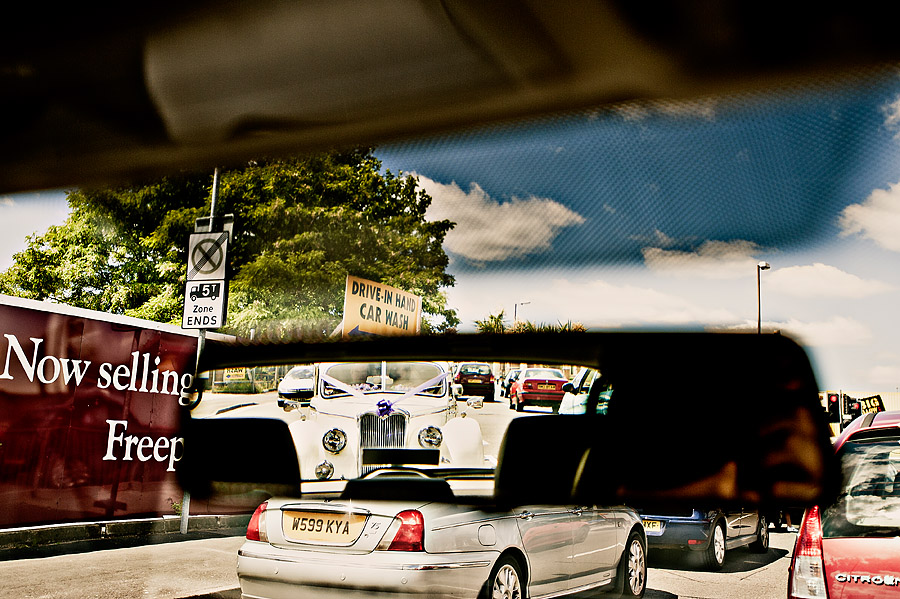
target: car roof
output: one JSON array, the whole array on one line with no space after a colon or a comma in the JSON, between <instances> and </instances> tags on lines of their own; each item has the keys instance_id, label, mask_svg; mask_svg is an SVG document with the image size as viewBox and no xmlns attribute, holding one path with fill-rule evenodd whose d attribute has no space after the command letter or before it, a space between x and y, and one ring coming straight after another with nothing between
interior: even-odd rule
<instances>
[{"instance_id":1,"label":"car roof","mask_svg":"<svg viewBox=\"0 0 900 599\"><path fill-rule=\"evenodd\" d=\"M885 411L881 412L864 414L854 419L833 442L836 450L840 449L847 441L863 438L873 438L883 436L900 437L900 411Z\"/></svg>"},{"instance_id":2,"label":"car roof","mask_svg":"<svg viewBox=\"0 0 900 599\"><path fill-rule=\"evenodd\" d=\"M168 175L175 170L227 166L266 155L317 151L348 144L370 144L486 123L638 99L691 98L766 89L824 75L853 77L859 70L900 58L900 40L891 29L900 16L900 4L884 2L874 11L868 3L752 3L736 0L717 3L713 11L701 0L646 5L625 0L587 0L411 3L394 0L284 3L276 0L249 3L200 1L188 3L108 4L86 11L79 5L59 5L47 12L41 3L19 3L7 10L0 38L0 98L5 148L0 154L0 193L139 180Z\"/></svg>"}]
</instances>

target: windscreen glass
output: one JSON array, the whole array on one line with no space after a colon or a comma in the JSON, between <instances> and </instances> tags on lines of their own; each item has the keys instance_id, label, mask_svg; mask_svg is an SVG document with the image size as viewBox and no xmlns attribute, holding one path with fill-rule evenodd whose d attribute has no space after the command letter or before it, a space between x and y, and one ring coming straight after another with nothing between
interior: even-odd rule
<instances>
[{"instance_id":1,"label":"windscreen glass","mask_svg":"<svg viewBox=\"0 0 900 599\"><path fill-rule=\"evenodd\" d=\"M844 480L842 492L838 501L822 512L822 528L825 537L894 537L900 535L900 444L896 439L891 441L848 443L843 447L841 457Z\"/></svg>"},{"instance_id":2,"label":"windscreen glass","mask_svg":"<svg viewBox=\"0 0 900 599\"><path fill-rule=\"evenodd\" d=\"M410 392L433 395L439 394L447 388L444 381L450 374L437 365L424 363L402 362L376 362L374 363L355 363L335 365L325 368L322 374L322 396L329 397L351 394L355 391L364 393L387 392L393 393Z\"/></svg>"}]
</instances>

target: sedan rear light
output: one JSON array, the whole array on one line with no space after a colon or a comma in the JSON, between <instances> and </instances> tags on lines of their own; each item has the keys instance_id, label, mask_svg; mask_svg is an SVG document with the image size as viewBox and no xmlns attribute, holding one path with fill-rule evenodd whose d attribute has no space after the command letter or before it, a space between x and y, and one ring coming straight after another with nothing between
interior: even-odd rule
<instances>
[{"instance_id":1,"label":"sedan rear light","mask_svg":"<svg viewBox=\"0 0 900 599\"><path fill-rule=\"evenodd\" d=\"M263 502L254 512L249 522L246 535L247 540L268 542L266 527L266 516L267 502Z\"/></svg>"},{"instance_id":2,"label":"sedan rear light","mask_svg":"<svg viewBox=\"0 0 900 599\"><path fill-rule=\"evenodd\" d=\"M421 512L414 510L408 510L399 513L394 519L378 546L375 550L400 551L424 551L424 518Z\"/></svg>"},{"instance_id":3,"label":"sedan rear light","mask_svg":"<svg viewBox=\"0 0 900 599\"><path fill-rule=\"evenodd\" d=\"M826 584L824 573L822 545L822 530L818 506L814 506L808 510L799 531L797 544L795 549L791 572L790 599L812 599L827 598Z\"/></svg>"}]
</instances>

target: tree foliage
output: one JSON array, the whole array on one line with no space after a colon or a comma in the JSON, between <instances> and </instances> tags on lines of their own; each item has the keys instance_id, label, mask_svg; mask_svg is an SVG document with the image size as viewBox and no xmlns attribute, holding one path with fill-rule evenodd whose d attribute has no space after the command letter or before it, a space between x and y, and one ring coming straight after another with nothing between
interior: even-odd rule
<instances>
[{"instance_id":1,"label":"tree foliage","mask_svg":"<svg viewBox=\"0 0 900 599\"><path fill-rule=\"evenodd\" d=\"M564 323L560 321L556 324L540 323L534 323L530 321L517 321L509 325L504 322L504 317L505 313L502 309L499 313L489 315L484 319L475 321L476 331L480 333L509 333L542 332L585 332L587 329L582 323L569 321Z\"/></svg>"},{"instance_id":2,"label":"tree foliage","mask_svg":"<svg viewBox=\"0 0 900 599\"><path fill-rule=\"evenodd\" d=\"M459 324L455 311L449 308L442 289L454 284L441 243L454 224L448 221L427 222L424 216L431 200L413 178L381 171L381 164L368 147L290 159L255 161L244 168L221 170L216 206L218 214L234 213L234 235L229 244L229 280L228 331L246 335L251 328L271 337L293 337L299 332L330 332L341 319L345 278L349 274L391 285L422 296L426 322L423 330L449 330ZM167 322L181 321L187 242L196 218L209 215L212 172L183 174L137 185L110 189L75 190L67 195L72 214L64 225L50 228L45 235L28 237L26 250L16 255L14 265L0 275L0 292L18 296L57 301L82 307Z\"/></svg>"},{"instance_id":3,"label":"tree foliage","mask_svg":"<svg viewBox=\"0 0 900 599\"><path fill-rule=\"evenodd\" d=\"M475 321L476 330L480 333L502 333L507 332L508 328L504 321L505 312L502 310L497 314L490 314L484 319Z\"/></svg>"}]
</instances>

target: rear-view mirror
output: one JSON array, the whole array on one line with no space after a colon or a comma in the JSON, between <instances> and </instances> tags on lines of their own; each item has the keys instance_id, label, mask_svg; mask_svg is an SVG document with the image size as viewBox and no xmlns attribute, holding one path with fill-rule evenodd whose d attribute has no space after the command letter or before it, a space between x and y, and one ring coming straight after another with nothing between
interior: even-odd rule
<instances>
[{"instance_id":1,"label":"rear-view mirror","mask_svg":"<svg viewBox=\"0 0 900 599\"><path fill-rule=\"evenodd\" d=\"M253 396L206 392L193 411L184 410L185 453L178 470L183 487L201 497L237 498L271 494L376 492L383 484L346 487L346 480L397 474L453 480L479 480L478 484L453 484L455 501L501 506L543 503L621 504L739 504L745 506L801 506L833 497L839 477L813 371L804 349L787 337L771 335L642 332L443 336L375 339L356 342L263 344L209 342L199 362L214 383L217 369L255 368ZM566 404L574 389L570 382L552 389L544 380L520 412L516 398L481 390L475 403L450 380L454 362L475 360L490 363L497 381L511 368L550 364L570 376L584 366L598 370L611 387L601 399L597 384L583 403ZM264 381L277 381L278 368L300 363L319 364L313 397L307 402L280 402ZM595 409L608 396L606 410Z\"/></svg>"}]
</instances>

